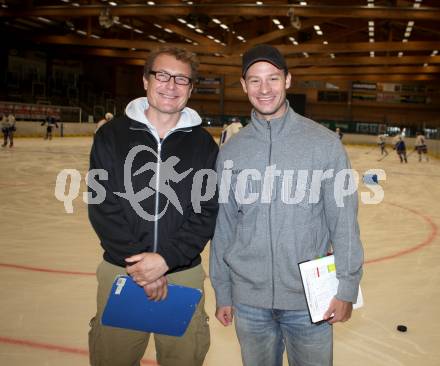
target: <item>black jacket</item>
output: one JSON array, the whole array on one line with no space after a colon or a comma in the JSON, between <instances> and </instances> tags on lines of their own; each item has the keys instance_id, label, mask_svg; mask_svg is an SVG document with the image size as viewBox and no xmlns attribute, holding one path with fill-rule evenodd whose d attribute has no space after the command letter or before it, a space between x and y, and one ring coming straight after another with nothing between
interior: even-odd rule
<instances>
[{"instance_id":1,"label":"black jacket","mask_svg":"<svg viewBox=\"0 0 440 366\"><path fill-rule=\"evenodd\" d=\"M146 125L126 116L114 119L100 128L95 137L90 158L90 169L105 169L108 173L108 180L95 175L95 180L105 188L105 200L98 204L89 204L89 218L104 248L104 260L119 266L126 266L125 258L135 254L154 251L154 243L156 238L157 251L165 260L171 273L197 266L201 261L200 253L213 234L218 208L217 193L209 201L201 202L201 213L196 213L192 207L191 192L194 175L201 169L215 169L215 163L218 151L218 146L208 132L199 126L176 130L161 141L161 169L168 158L173 156L180 159L173 168L179 175L192 168L188 175L179 181L168 180L162 181L177 195L183 214L172 203L169 195L160 188L157 199L156 180L158 143ZM138 214L128 199L124 198L127 181L124 181L124 164L130 151L135 147L140 150L134 156L130 171L125 178L131 180L134 194L142 190L139 199ZM156 203L161 215L156 225L151 216L155 214ZM132 175L147 163L151 163L140 174ZM98 193L92 188L88 188L94 198ZM206 178L202 187L206 188Z\"/></svg>"}]
</instances>

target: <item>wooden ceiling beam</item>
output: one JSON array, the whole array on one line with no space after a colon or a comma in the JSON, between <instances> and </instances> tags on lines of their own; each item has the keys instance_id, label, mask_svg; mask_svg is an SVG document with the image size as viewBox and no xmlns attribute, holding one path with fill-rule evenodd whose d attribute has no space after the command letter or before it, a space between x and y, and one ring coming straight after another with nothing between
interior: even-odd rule
<instances>
[{"instance_id":1,"label":"wooden ceiling beam","mask_svg":"<svg viewBox=\"0 0 440 366\"><path fill-rule=\"evenodd\" d=\"M163 46L163 44L157 42L153 42L136 40L114 39L105 39L83 38L72 36L36 36L31 38L33 41L42 43L64 45L72 45L92 47L98 47L130 49L133 48L141 50L151 50ZM167 42L166 45L172 47L174 46L184 48L191 52L200 53L209 53L222 52L226 49L223 46L214 44L209 46L205 45L194 46L187 43L173 43Z\"/></svg>"},{"instance_id":2,"label":"wooden ceiling beam","mask_svg":"<svg viewBox=\"0 0 440 366\"><path fill-rule=\"evenodd\" d=\"M398 57L394 56L384 57L371 57L367 56L338 57L334 58L326 57L292 58L287 59L287 63L288 67L303 66L333 66L356 65L360 66L367 65L412 65L410 64L422 65L426 63L431 64L436 64L440 63L440 56L408 56Z\"/></svg>"},{"instance_id":3,"label":"wooden ceiling beam","mask_svg":"<svg viewBox=\"0 0 440 366\"><path fill-rule=\"evenodd\" d=\"M440 81L440 75L432 74L434 75L429 74L419 75L418 74L388 75L361 74L362 75L310 75L294 76L293 80L302 80L306 81L311 80L336 81L348 80L349 81L369 81L382 82L391 81L395 82L402 81Z\"/></svg>"},{"instance_id":4,"label":"wooden ceiling beam","mask_svg":"<svg viewBox=\"0 0 440 366\"><path fill-rule=\"evenodd\" d=\"M407 7L377 6L373 7L361 6L329 6L313 5L305 6L286 4L267 4L263 5L249 4L229 4L220 2L216 4L195 4L191 5L183 4L157 4L153 6L141 4L119 5L115 7L110 7L112 15L136 17L155 16L186 16L190 14L202 14L210 16L289 16L293 14L300 17L335 18L380 19L432 20L437 21L440 17L440 8L423 7L419 8ZM24 8L20 9L0 8L0 17L56 17L69 18L91 16L99 16L105 5L83 5L79 7L63 6L39 6L28 9Z\"/></svg>"},{"instance_id":5,"label":"wooden ceiling beam","mask_svg":"<svg viewBox=\"0 0 440 366\"><path fill-rule=\"evenodd\" d=\"M440 47L439 42L411 41L413 42L377 42L373 43L365 42L344 43L338 44L334 43L325 45L320 43L292 45L274 45L286 56L305 52L312 53L356 53L373 51L377 52L396 51L431 51ZM75 36L36 36L30 38L34 41L43 43L54 44L75 45L84 46L128 49L133 48L144 50L149 50L160 47L160 43L137 40L111 39L103 39L83 38ZM167 42L166 45L171 46L183 47L192 52L200 54L226 53L229 49L223 46L215 44L209 45L200 45L196 46L185 43L173 43ZM231 47L232 54L237 56L243 51L239 48Z\"/></svg>"},{"instance_id":6,"label":"wooden ceiling beam","mask_svg":"<svg viewBox=\"0 0 440 366\"><path fill-rule=\"evenodd\" d=\"M440 74L440 67L436 66L429 66L425 67L421 66L394 66L390 67L386 66L365 66L361 67L321 67L299 68L289 69L293 76L300 75L348 75L371 74L420 74Z\"/></svg>"},{"instance_id":7,"label":"wooden ceiling beam","mask_svg":"<svg viewBox=\"0 0 440 366\"><path fill-rule=\"evenodd\" d=\"M375 51L375 52L398 51L431 51L440 47L439 42L413 41L404 43L402 42L354 42L335 44L337 43L331 43L327 45L315 43L316 44L283 45L275 45L285 56L292 54L296 54L304 52L313 53L353 53Z\"/></svg>"},{"instance_id":8,"label":"wooden ceiling beam","mask_svg":"<svg viewBox=\"0 0 440 366\"><path fill-rule=\"evenodd\" d=\"M415 65L420 66L426 63L430 65L435 64L440 64L440 56L409 56L397 57L395 56L385 57L354 56L352 57L338 57L333 59L329 57L290 58L286 59L288 67L292 68L300 66L344 66L355 65L360 67L364 65L370 66L375 65ZM100 48L81 48L73 51L79 54L103 57L127 58L144 59L148 56L149 52L137 51L128 51L116 49ZM206 56L198 56L199 63L207 65L232 66L241 67L241 57L237 56L224 57Z\"/></svg>"}]
</instances>

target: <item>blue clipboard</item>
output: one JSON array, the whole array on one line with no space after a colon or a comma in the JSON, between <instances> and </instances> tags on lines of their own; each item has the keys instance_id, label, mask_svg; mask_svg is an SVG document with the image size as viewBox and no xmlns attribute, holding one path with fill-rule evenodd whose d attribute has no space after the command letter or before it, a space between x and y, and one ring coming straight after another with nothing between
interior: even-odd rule
<instances>
[{"instance_id":1,"label":"blue clipboard","mask_svg":"<svg viewBox=\"0 0 440 366\"><path fill-rule=\"evenodd\" d=\"M166 299L161 301L150 301L145 293L143 288L137 285L130 276L123 275L116 278L113 284L101 321L103 325L173 336L182 336L185 332L190 322L200 300L203 292L199 289L170 284L168 286L168 294Z\"/></svg>"}]
</instances>

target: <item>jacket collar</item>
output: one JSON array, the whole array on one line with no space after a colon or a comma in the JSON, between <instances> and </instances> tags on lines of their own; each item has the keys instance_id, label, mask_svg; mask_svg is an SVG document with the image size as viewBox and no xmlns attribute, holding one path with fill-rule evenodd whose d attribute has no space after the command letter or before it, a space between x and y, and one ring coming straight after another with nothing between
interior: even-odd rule
<instances>
[{"instance_id":1,"label":"jacket collar","mask_svg":"<svg viewBox=\"0 0 440 366\"><path fill-rule=\"evenodd\" d=\"M269 126L271 130L271 135L272 139L282 137L292 132L298 131L300 127L299 120L300 116L291 108L287 98L285 102L287 107L285 112L283 116L269 120L262 119L257 116L255 109L252 110L251 119L251 124L257 133L261 133L266 135Z\"/></svg>"}]
</instances>

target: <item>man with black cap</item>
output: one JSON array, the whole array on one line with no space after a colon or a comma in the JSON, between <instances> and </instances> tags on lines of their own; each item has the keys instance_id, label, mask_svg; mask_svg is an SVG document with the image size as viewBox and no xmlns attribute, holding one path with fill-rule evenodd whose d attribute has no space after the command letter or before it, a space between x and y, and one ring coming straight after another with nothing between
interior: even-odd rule
<instances>
[{"instance_id":1,"label":"man with black cap","mask_svg":"<svg viewBox=\"0 0 440 366\"><path fill-rule=\"evenodd\" d=\"M286 90L291 86L291 77L284 59L277 49L268 45L257 45L243 55L241 84L253 107L251 122L222 148L217 159L220 207L210 255L210 278L215 291L217 304L216 317L226 327L234 318L244 366L281 366L285 347L290 365L331 365L333 345L332 324L347 321L351 317L352 305L356 301L362 272L363 252L357 219L357 193L355 187L349 194L346 186L354 182L348 158L338 136L324 127L294 112L286 99ZM312 325L307 309L298 263L325 255L330 251L334 252L339 283L337 292L323 316L326 321Z\"/></svg>"}]
</instances>

